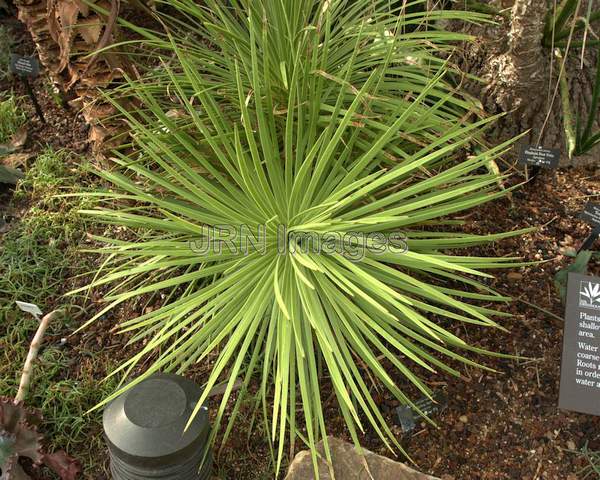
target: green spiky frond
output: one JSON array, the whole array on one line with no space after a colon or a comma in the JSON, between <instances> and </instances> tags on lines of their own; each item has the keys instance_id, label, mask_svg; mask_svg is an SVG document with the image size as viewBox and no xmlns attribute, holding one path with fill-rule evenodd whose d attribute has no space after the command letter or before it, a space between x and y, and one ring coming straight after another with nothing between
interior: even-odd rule
<instances>
[{"instance_id":1,"label":"green spiky frond","mask_svg":"<svg viewBox=\"0 0 600 480\"><path fill-rule=\"evenodd\" d=\"M513 258L485 258L452 254L453 250L489 243L521 232L481 235L459 233L451 216L507 194L498 188L499 176L486 166L510 148L510 142L469 156L465 153L493 118L481 118L476 103L456 90L459 78L446 59L453 42L466 37L439 29L436 22L457 17L480 21L483 17L463 12L422 12L391 8L388 1L282 0L233 1L231 8L211 0L200 6L191 0L168 1L180 14L176 17L162 16L166 35L128 25L144 37L144 47L156 50L157 68L119 88L111 99L132 130L132 144L115 154L118 168L99 172L115 189L98 193L99 207L85 213L140 234L132 240L104 239L106 260L91 287L114 285L105 298L108 304L92 321L127 300L155 294L160 307L121 324L140 344L139 352L116 371L127 376L143 359L154 358L145 375L160 370L183 372L193 363L212 362L205 392L224 380L226 388L216 416L215 433L226 420L225 439L249 388L260 397L279 469L287 439L292 450L298 437L313 449L320 438L326 441L327 425L320 393L323 377L329 381L350 434L358 445L363 430L372 428L391 449L400 447L373 397L371 381L375 381L403 403L411 402L397 382L400 375L429 397L431 389L414 371L457 374L456 361L478 365L465 354L480 351L453 333L457 324L498 328L490 303L509 300L479 282L485 270L511 266ZM231 413L225 411L237 378L243 383ZM241 227L254 234L252 245L235 243Z\"/></svg>"}]
</instances>

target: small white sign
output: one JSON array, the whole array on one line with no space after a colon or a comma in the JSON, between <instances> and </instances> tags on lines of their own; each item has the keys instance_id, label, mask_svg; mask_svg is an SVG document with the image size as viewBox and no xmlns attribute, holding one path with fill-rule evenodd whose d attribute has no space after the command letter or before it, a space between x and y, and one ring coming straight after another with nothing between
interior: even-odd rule
<instances>
[{"instance_id":1,"label":"small white sign","mask_svg":"<svg viewBox=\"0 0 600 480\"><path fill-rule=\"evenodd\" d=\"M37 318L43 314L43 313L37 305L30 303L16 301L17 306L24 312L29 313L35 317Z\"/></svg>"}]
</instances>

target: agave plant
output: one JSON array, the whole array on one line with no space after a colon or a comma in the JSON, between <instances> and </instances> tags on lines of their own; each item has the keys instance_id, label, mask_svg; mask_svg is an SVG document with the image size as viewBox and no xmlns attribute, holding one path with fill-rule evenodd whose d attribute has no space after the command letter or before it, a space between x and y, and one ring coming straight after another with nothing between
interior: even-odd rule
<instances>
[{"instance_id":1,"label":"agave plant","mask_svg":"<svg viewBox=\"0 0 600 480\"><path fill-rule=\"evenodd\" d=\"M248 389L259 395L279 470L287 438L292 452L298 437L311 448L317 469L315 445L322 438L328 460L327 427L321 395L322 381L330 384L350 434L358 446L362 431L372 428L390 449L401 448L371 393L374 381L404 404L413 404L404 389L409 382L429 397L432 391L414 371L459 375L455 364L478 365L467 353L484 352L455 335L456 325L503 328L491 318L505 316L488 305L509 300L480 281L491 276L483 270L510 266L516 259L458 255L451 250L486 244L520 232L477 235L461 233L451 215L506 195L488 164L511 147L509 143L467 154L491 119L480 119L478 106L452 84L457 74L443 57L461 35L440 30L434 21L456 17L483 20L479 15L462 12L407 12L384 1L308 0L260 0L200 5L191 0L168 1L179 13L176 17L160 16L167 32L162 34L128 25L144 38L144 45L152 50L161 66L119 88L111 99L130 126L133 140L126 151L115 152L116 168L98 173L114 187L93 195L101 201L96 209L83 211L107 223L129 228L134 235L119 239L102 238L106 259L91 288L114 285L105 297L108 304L91 322L127 300L155 294L160 306L120 325L141 345L139 352L115 371L126 378L142 360L153 359L145 374L118 390L106 402L157 370L183 372L194 363L210 362L212 370L206 381L206 395L217 383L226 382L213 434L228 420L224 435L227 439ZM238 377L243 383L232 410L225 411Z\"/></svg>"}]
</instances>

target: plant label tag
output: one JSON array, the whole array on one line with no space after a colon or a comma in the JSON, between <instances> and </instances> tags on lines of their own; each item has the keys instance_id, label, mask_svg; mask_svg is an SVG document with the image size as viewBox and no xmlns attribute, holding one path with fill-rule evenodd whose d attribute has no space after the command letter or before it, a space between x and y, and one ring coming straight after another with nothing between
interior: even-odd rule
<instances>
[{"instance_id":1,"label":"plant label tag","mask_svg":"<svg viewBox=\"0 0 600 480\"><path fill-rule=\"evenodd\" d=\"M569 273L568 280L566 308L563 341L563 348L559 400L559 408L594 415L600 415L600 277L589 276L576 273Z\"/></svg>"},{"instance_id":2,"label":"plant label tag","mask_svg":"<svg viewBox=\"0 0 600 480\"><path fill-rule=\"evenodd\" d=\"M402 430L405 433L412 431L416 426L419 419L422 418L419 413L408 405L404 405L396 408L396 419ZM434 395L435 402L426 397L417 400L414 404L423 414L430 416L433 414L446 408L447 400L445 396L441 392Z\"/></svg>"},{"instance_id":3,"label":"plant label tag","mask_svg":"<svg viewBox=\"0 0 600 480\"><path fill-rule=\"evenodd\" d=\"M519 158L519 163L525 165L554 169L558 167L560 159L560 149L551 149L538 146L526 145L521 151Z\"/></svg>"},{"instance_id":4,"label":"plant label tag","mask_svg":"<svg viewBox=\"0 0 600 480\"><path fill-rule=\"evenodd\" d=\"M585 221L589 224L594 227L600 226L600 204L591 202L588 202L583 212L579 216L579 218Z\"/></svg>"},{"instance_id":5,"label":"plant label tag","mask_svg":"<svg viewBox=\"0 0 600 480\"><path fill-rule=\"evenodd\" d=\"M24 312L28 313L32 315L37 318L38 317L42 315L43 313L37 305L30 303L16 301L17 306Z\"/></svg>"},{"instance_id":6,"label":"plant label tag","mask_svg":"<svg viewBox=\"0 0 600 480\"><path fill-rule=\"evenodd\" d=\"M22 77L38 77L40 69L39 63L36 57L32 56L22 56L14 54L11 54L10 67L11 72Z\"/></svg>"}]
</instances>

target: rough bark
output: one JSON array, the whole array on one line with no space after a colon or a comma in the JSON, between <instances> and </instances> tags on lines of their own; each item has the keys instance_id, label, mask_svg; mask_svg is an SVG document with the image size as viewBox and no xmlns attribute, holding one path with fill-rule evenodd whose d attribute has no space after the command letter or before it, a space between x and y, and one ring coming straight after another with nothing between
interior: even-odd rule
<instances>
[{"instance_id":1,"label":"rough bark","mask_svg":"<svg viewBox=\"0 0 600 480\"><path fill-rule=\"evenodd\" d=\"M108 119L115 113L112 106L101 100L99 90L122 78L127 67L120 56L106 52L89 57L93 52L114 42L116 37L116 16L120 2L116 0L99 0L92 2L109 13L105 15L94 11L84 0L16 0L15 5L18 10L18 18L25 24L33 38L39 58L54 83L66 96L73 108L80 109L86 121L90 126L89 139L93 152L98 153L111 146L105 143L105 139L112 137L120 130L119 126Z\"/></svg>"},{"instance_id":2,"label":"rough bark","mask_svg":"<svg viewBox=\"0 0 600 480\"><path fill-rule=\"evenodd\" d=\"M460 55L459 64L465 71L481 78L483 82L467 81L467 87L473 95L481 100L487 112L493 114L505 112L506 116L499 120L488 137L494 142L506 140L527 131L531 131L518 144L539 144L546 147L562 149L561 165L577 165L598 162L600 149L596 148L587 154L569 160L567 154L560 95L557 88L560 66L553 57L552 49L542 46L543 31L548 7L544 0L490 0L489 4L509 12L506 18L496 17L496 25L484 25L455 24L453 28L470 33L478 39L474 42L465 45ZM569 81L571 105L575 114L587 115L595 76L596 47L585 49L584 67L580 68L580 49L571 48L566 61L565 71ZM586 12L584 1L579 14Z\"/></svg>"}]
</instances>

